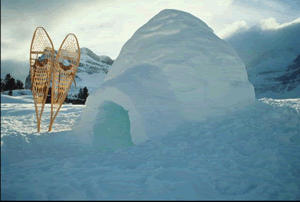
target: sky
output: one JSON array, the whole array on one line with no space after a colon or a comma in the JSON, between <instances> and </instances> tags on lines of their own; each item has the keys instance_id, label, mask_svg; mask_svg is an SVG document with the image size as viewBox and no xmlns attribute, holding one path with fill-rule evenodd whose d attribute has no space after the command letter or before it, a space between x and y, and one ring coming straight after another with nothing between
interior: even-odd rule
<instances>
[{"instance_id":1,"label":"sky","mask_svg":"<svg viewBox=\"0 0 300 202\"><path fill-rule=\"evenodd\" d=\"M58 50L61 43L67 34L72 33L76 35L79 41L80 47L86 47L93 51L96 55L106 55L115 60L118 56L122 47L138 29L163 9L175 9L185 11L199 18L215 31L213 32L221 38L225 39L235 33L257 25L263 30L284 28L292 24L300 23L300 0L143 0L139 1L131 0L71 0L53 0L49 1L31 0L1 0L1 78L4 78L7 73L11 73L14 78L19 79L24 82L29 70L29 53L33 32L39 26L44 27L52 40L55 49Z\"/></svg>"}]
</instances>

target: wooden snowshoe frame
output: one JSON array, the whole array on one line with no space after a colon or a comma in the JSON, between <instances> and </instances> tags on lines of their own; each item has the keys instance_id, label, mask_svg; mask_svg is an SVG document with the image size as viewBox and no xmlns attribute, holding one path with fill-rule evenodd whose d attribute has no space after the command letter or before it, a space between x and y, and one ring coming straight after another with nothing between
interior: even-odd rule
<instances>
[{"instance_id":1,"label":"wooden snowshoe frame","mask_svg":"<svg viewBox=\"0 0 300 202\"><path fill-rule=\"evenodd\" d=\"M37 119L37 132L40 132L41 119L43 112L50 84L50 81L52 73L54 54L55 53L53 44L49 36L46 31L43 27L37 27L33 35L32 42L31 40L30 54L29 63L30 61L31 84L31 89L33 96L35 106L35 110Z\"/></svg>"},{"instance_id":2,"label":"wooden snowshoe frame","mask_svg":"<svg viewBox=\"0 0 300 202\"><path fill-rule=\"evenodd\" d=\"M63 41L57 53L54 65L52 84L51 108L51 116L50 120L49 131L51 131L54 120L58 114L61 107L66 98L67 95L73 81L75 82L75 78L77 70L79 65L80 59L80 49L78 41L74 34L68 34Z\"/></svg>"}]
</instances>

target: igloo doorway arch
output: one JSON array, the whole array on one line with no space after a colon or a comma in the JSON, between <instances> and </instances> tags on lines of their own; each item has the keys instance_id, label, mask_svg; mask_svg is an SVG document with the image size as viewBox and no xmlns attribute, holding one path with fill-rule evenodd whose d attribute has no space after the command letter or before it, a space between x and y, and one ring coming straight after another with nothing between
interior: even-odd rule
<instances>
[{"instance_id":1,"label":"igloo doorway arch","mask_svg":"<svg viewBox=\"0 0 300 202\"><path fill-rule=\"evenodd\" d=\"M122 148L134 146L130 133L130 122L128 112L121 106L111 101L103 101L98 108L98 114L97 114L93 128L93 146L98 149L104 151L113 151L119 148Z\"/></svg>"},{"instance_id":2,"label":"igloo doorway arch","mask_svg":"<svg viewBox=\"0 0 300 202\"><path fill-rule=\"evenodd\" d=\"M118 89L114 87L108 87L103 89L99 89L95 94L101 94L101 96L90 96L87 100L86 104L86 108L83 114L83 117L90 117L87 119L82 120L80 124L76 127L75 131L77 131L77 136L81 141L90 145L93 145L94 137L94 128L97 124L98 119L97 118L99 111L102 111L99 107L103 106L109 102L116 104L123 108L128 112L129 119L130 125L130 133L132 142L136 145L149 139L146 133L145 127L143 123L142 119L139 113L135 107L134 104L129 97Z\"/></svg>"}]
</instances>

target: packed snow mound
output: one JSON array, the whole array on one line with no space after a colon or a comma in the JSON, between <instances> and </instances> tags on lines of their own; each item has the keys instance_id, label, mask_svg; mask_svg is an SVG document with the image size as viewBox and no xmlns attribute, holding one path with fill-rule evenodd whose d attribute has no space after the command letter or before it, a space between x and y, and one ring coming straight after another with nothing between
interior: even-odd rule
<instances>
[{"instance_id":1,"label":"packed snow mound","mask_svg":"<svg viewBox=\"0 0 300 202\"><path fill-rule=\"evenodd\" d=\"M79 134L85 131L79 131L87 128L91 138L100 134L94 132L93 128L101 123L95 119L101 110L101 103L107 101L115 103L128 111L132 141L137 144L151 138L164 135L171 131L184 120L203 120L209 117L219 116L231 111L245 106L255 99L253 86L249 83L245 66L233 48L214 34L212 29L207 26L203 21L188 13L176 10L167 9L160 12L135 32L133 36L126 42L121 51L101 85L95 93L88 98L81 122L78 127ZM83 140L90 141L88 137Z\"/></svg>"}]
</instances>

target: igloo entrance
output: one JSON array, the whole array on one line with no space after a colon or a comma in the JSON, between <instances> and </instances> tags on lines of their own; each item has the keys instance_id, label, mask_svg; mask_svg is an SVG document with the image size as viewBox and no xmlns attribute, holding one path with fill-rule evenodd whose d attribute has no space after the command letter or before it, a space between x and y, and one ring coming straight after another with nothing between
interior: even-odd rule
<instances>
[{"instance_id":1,"label":"igloo entrance","mask_svg":"<svg viewBox=\"0 0 300 202\"><path fill-rule=\"evenodd\" d=\"M103 101L98 108L98 113L95 118L95 122L93 128L94 135L93 138L93 146L98 149L104 151L113 151L120 148L129 147L134 145L131 138L130 129L130 121L128 113L123 107L111 101Z\"/></svg>"}]
</instances>

